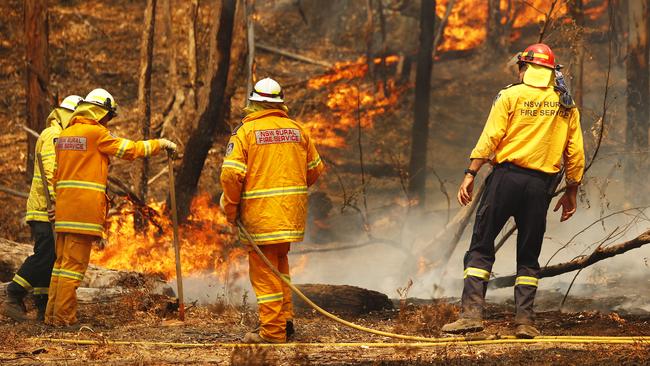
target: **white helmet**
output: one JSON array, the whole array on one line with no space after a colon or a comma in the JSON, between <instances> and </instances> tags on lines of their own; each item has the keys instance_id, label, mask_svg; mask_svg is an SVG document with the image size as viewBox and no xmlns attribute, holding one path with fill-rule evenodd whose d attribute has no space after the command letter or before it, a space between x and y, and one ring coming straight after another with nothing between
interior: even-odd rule
<instances>
[{"instance_id":1,"label":"white helmet","mask_svg":"<svg viewBox=\"0 0 650 366\"><path fill-rule=\"evenodd\" d=\"M59 107L72 111L74 111L77 107L80 102L83 101L83 98L77 95L70 95L63 99L64 100L60 103Z\"/></svg>"},{"instance_id":2,"label":"white helmet","mask_svg":"<svg viewBox=\"0 0 650 366\"><path fill-rule=\"evenodd\" d=\"M115 100L111 94L104 89L98 88L93 90L84 98L83 102L97 105L109 111L113 116L117 115L117 110L118 106Z\"/></svg>"},{"instance_id":3,"label":"white helmet","mask_svg":"<svg viewBox=\"0 0 650 366\"><path fill-rule=\"evenodd\" d=\"M281 87L279 83L272 79L268 77L257 82L254 87L249 98L250 101L270 102L274 102L279 103L283 102L283 92Z\"/></svg>"}]
</instances>

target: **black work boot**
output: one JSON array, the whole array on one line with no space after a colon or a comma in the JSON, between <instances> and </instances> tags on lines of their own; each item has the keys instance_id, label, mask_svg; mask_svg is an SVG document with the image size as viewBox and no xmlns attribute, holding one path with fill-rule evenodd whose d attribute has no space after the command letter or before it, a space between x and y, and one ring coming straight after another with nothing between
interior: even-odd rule
<instances>
[{"instance_id":1,"label":"black work boot","mask_svg":"<svg viewBox=\"0 0 650 366\"><path fill-rule=\"evenodd\" d=\"M286 334L287 340L295 334L295 330L293 320L287 320L286 323Z\"/></svg>"},{"instance_id":2,"label":"black work boot","mask_svg":"<svg viewBox=\"0 0 650 366\"><path fill-rule=\"evenodd\" d=\"M47 305L48 299L48 295L36 295L35 297L34 295L34 300L37 310L37 320L40 321L44 321L45 313Z\"/></svg>"},{"instance_id":3,"label":"black work boot","mask_svg":"<svg viewBox=\"0 0 650 366\"><path fill-rule=\"evenodd\" d=\"M16 321L23 321L27 320L26 311L26 307L23 300L27 292L23 287L19 285L12 281L6 288L6 299L4 303L3 310L3 314L8 317Z\"/></svg>"}]
</instances>

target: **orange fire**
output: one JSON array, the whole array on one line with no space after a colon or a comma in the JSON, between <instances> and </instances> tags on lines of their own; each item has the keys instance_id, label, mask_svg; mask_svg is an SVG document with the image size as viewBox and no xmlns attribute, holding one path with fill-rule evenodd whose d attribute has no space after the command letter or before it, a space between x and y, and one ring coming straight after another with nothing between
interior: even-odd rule
<instances>
[{"instance_id":1,"label":"orange fire","mask_svg":"<svg viewBox=\"0 0 650 366\"><path fill-rule=\"evenodd\" d=\"M452 9L446 26L444 30L444 37L438 49L439 51L460 50L466 50L474 48L482 44L487 34L488 2L483 0L457 0ZM508 17L514 19L512 24L513 34L519 34L521 29L527 26L538 24L544 20L552 2L547 0L530 0L526 1L510 0L501 0L500 7L502 14L509 12ZM585 15L592 20L602 15L607 7L607 0L585 0ZM552 19L557 19L569 13L566 2L561 1L556 4L552 15ZM436 13L439 18L443 18L449 0L436 2ZM507 17L503 17L501 21L504 25ZM510 9L508 4L510 1Z\"/></svg>"},{"instance_id":2,"label":"orange fire","mask_svg":"<svg viewBox=\"0 0 650 366\"><path fill-rule=\"evenodd\" d=\"M332 72L312 79L307 83L310 89L328 88L329 91L326 104L329 111L311 117L310 121L306 122L305 126L320 145L330 147L341 147L346 145L346 133L354 126L360 123L363 128L371 128L376 116L384 113L398 102L402 88L398 87L393 79L389 79L385 87L380 83L376 86L362 79L368 74L368 65L364 56L355 61L337 63ZM384 61L387 66L399 62L399 57L394 55L383 58L377 58L372 61L377 65Z\"/></svg>"},{"instance_id":3,"label":"orange fire","mask_svg":"<svg viewBox=\"0 0 650 366\"><path fill-rule=\"evenodd\" d=\"M182 271L184 275L201 275L212 274L224 282L227 277L241 273L245 268L243 260L248 252L243 248L235 246L236 236L218 206L212 202L207 194L201 194L194 199L191 206L191 214L188 223L179 227ZM163 213L164 203L158 202L150 205L159 214L156 220L159 227L150 222L144 233L136 232L133 225L133 215L130 207L124 208L118 213L109 218L109 235L107 247L102 251L93 251L91 258L91 262L108 268L162 274L166 279L175 278L175 260L171 220Z\"/></svg>"}]
</instances>

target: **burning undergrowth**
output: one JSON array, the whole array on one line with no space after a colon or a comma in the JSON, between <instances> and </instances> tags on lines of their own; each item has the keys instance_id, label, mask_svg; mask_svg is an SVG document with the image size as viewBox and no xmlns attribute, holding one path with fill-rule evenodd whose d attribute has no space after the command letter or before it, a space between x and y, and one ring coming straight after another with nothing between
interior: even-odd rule
<instances>
[{"instance_id":1,"label":"burning undergrowth","mask_svg":"<svg viewBox=\"0 0 650 366\"><path fill-rule=\"evenodd\" d=\"M154 202L149 205L152 210L151 214L153 218L142 232L134 229L133 207L129 205L122 206L117 213L110 216L108 220L108 244L103 251L93 251L91 258L91 262L108 268L160 274L167 279L175 278L175 261L171 219L166 215L164 202ZM245 268L243 261L246 256L246 250L237 244L237 239L232 228L218 206L214 204L208 194L200 194L192 202L190 215L186 223L181 225L179 229L183 273L193 276L213 276L223 283L234 278L239 278Z\"/></svg>"}]
</instances>

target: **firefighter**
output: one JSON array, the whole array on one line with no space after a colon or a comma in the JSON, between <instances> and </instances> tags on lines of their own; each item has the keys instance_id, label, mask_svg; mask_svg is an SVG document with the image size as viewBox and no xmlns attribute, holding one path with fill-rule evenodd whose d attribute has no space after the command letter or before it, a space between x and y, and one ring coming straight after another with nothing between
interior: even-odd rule
<instances>
[{"instance_id":1,"label":"firefighter","mask_svg":"<svg viewBox=\"0 0 650 366\"><path fill-rule=\"evenodd\" d=\"M246 116L238 127L234 130L227 146L220 177L223 190L221 205L229 222L234 223L239 218L258 244L264 254L283 275L289 280L289 265L287 256L291 242L299 242L303 240L307 210L307 189L317 180L324 167L312 140L300 124L290 119L284 102L282 89L276 81L267 78L257 82L249 98L249 106L245 108ZM247 333L242 341L248 343L282 343L294 333L291 291L287 285L275 276L256 253L251 249L249 253L249 271L251 283L257 297L260 325L259 330ZM246 239L240 232L240 240L247 243Z\"/></svg>"},{"instance_id":2,"label":"firefighter","mask_svg":"<svg viewBox=\"0 0 650 366\"><path fill-rule=\"evenodd\" d=\"M38 164L34 163L34 172L29 196L26 209L25 221L30 227L32 239L34 240L34 253L26 259L6 288L7 298L4 304L4 315L18 321L26 320L26 309L23 300L27 293L32 292L37 310L37 319L43 320L46 305L51 274L55 259L54 236L48 217L46 199L42 181L42 174L44 174L49 186L49 191L52 201L54 201L54 190L51 185L55 164L55 142L62 130L67 127L72 113L82 99L80 96L70 95L63 100L49 115L47 121L49 126L42 131L36 142L34 157L41 153L44 172L41 172Z\"/></svg>"},{"instance_id":3,"label":"firefighter","mask_svg":"<svg viewBox=\"0 0 650 366\"><path fill-rule=\"evenodd\" d=\"M487 285L495 258L494 240L510 216L514 217L518 229L517 242L517 274L514 290L516 335L521 338L533 338L541 333L534 326L533 304L539 280L539 256L546 227L547 212L558 173L563 162L566 173L566 190L553 210L562 209L560 221L568 220L576 211L576 195L583 176L585 162L579 111L575 106L564 84L552 50L545 44L534 44L516 56L521 81L501 90L494 101L484 129L470 156L471 163L459 188L458 200L461 205L466 205L471 201L475 175L490 158L495 167L485 183L485 190L478 208L470 246L464 257L464 283L460 318L455 322L446 325L441 329L452 334L483 330L482 315Z\"/></svg>"},{"instance_id":4,"label":"firefighter","mask_svg":"<svg viewBox=\"0 0 650 366\"><path fill-rule=\"evenodd\" d=\"M56 245L56 259L51 278L48 302L45 315L45 323L54 326L74 326L77 322L77 312L76 289L83 278L88 265L92 244L104 238L104 225L108 207L106 188L110 156L130 160L141 157L148 157L159 153L163 148L175 150L176 146L173 142L163 139L136 141L116 137L106 128L106 124L117 115L117 105L113 97L105 89L95 89L90 92L79 105L71 117L70 126L60 134L56 147L56 168L54 179L57 200L54 212L55 217Z\"/></svg>"}]
</instances>

